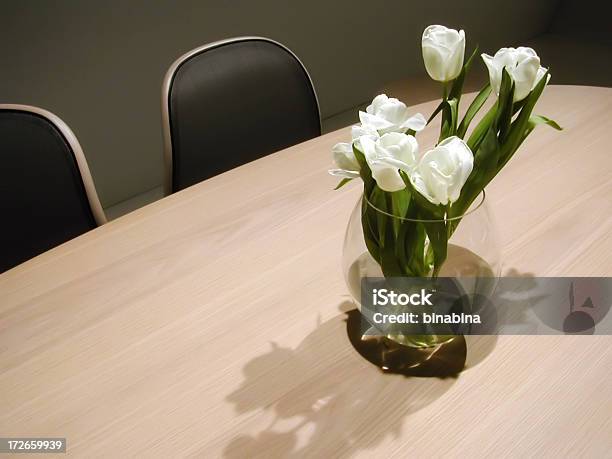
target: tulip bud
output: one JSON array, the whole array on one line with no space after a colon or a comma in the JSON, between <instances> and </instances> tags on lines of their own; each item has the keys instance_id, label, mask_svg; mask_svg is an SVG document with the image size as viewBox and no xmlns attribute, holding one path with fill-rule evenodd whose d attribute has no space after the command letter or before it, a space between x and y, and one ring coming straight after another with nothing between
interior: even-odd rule
<instances>
[{"instance_id":1,"label":"tulip bud","mask_svg":"<svg viewBox=\"0 0 612 459\"><path fill-rule=\"evenodd\" d=\"M460 73L463 66L465 47L465 34L463 30L458 31L439 25L431 25L424 30L422 38L422 49L423 57L426 69L430 77L436 81L447 82L456 78Z\"/></svg>"},{"instance_id":2,"label":"tulip bud","mask_svg":"<svg viewBox=\"0 0 612 459\"><path fill-rule=\"evenodd\" d=\"M504 67L514 82L515 85L513 102L517 102L524 99L531 91L546 72L545 68L540 66L540 59L533 49L526 47L521 47L517 48L501 48L493 57L482 53L482 58L488 69L491 86L497 95L499 95L502 77Z\"/></svg>"}]
</instances>

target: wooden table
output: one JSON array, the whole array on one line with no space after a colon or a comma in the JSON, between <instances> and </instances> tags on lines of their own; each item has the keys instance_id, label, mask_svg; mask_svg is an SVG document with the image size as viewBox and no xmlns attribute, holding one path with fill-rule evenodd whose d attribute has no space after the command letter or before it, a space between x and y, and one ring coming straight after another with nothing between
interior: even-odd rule
<instances>
[{"instance_id":1,"label":"wooden table","mask_svg":"<svg viewBox=\"0 0 612 459\"><path fill-rule=\"evenodd\" d=\"M335 179L327 175L332 144L349 138L345 128L230 171L127 215L0 275L0 436L67 436L69 454L82 457L267 456L302 455L306 456L397 457L454 455L473 456L600 456L612 454L612 337L508 336L469 340L467 369L457 378L421 378L385 375L360 357L347 341L344 311L351 308L340 266L343 235L351 210L361 191L356 183L334 192ZM547 87L537 112L554 118L566 129L561 133L540 126L488 190L488 202L496 209L503 242L505 271L541 275L612 276L612 227L612 89L567 86ZM434 142L435 127L420 135L421 146ZM414 108L429 115L435 103L427 103Z\"/></svg>"}]
</instances>

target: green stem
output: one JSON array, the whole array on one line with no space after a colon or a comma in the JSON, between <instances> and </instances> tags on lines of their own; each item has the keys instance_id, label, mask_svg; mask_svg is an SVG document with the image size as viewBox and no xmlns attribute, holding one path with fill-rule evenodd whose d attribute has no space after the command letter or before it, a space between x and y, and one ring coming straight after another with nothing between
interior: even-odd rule
<instances>
[{"instance_id":1,"label":"green stem","mask_svg":"<svg viewBox=\"0 0 612 459\"><path fill-rule=\"evenodd\" d=\"M443 107L441 117L440 134L438 138L438 144L441 140L444 135L445 127L448 121L447 120L449 113L448 106ZM442 104L445 104L447 102L449 93L449 82L442 82L443 93L442 100Z\"/></svg>"},{"instance_id":2,"label":"green stem","mask_svg":"<svg viewBox=\"0 0 612 459\"><path fill-rule=\"evenodd\" d=\"M448 97L449 89L449 83L447 82L442 82L443 92L443 100L446 101Z\"/></svg>"},{"instance_id":3,"label":"green stem","mask_svg":"<svg viewBox=\"0 0 612 459\"><path fill-rule=\"evenodd\" d=\"M467 142L467 143L471 150L475 153L478 149L479 146L490 126L494 122L497 111L498 105L496 102L487 112L479 122L472 132Z\"/></svg>"},{"instance_id":4,"label":"green stem","mask_svg":"<svg viewBox=\"0 0 612 459\"><path fill-rule=\"evenodd\" d=\"M452 234L452 220L448 220L446 223L447 235L447 244ZM451 203L449 202L446 207L446 216L447 220L450 216L450 213Z\"/></svg>"}]
</instances>

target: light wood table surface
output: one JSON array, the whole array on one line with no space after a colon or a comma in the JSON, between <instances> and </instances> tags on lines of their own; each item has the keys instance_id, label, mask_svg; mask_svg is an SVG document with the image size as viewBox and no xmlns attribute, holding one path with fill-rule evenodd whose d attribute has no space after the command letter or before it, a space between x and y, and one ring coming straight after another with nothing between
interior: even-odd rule
<instances>
[{"instance_id":1,"label":"light wood table surface","mask_svg":"<svg viewBox=\"0 0 612 459\"><path fill-rule=\"evenodd\" d=\"M467 368L456 378L417 378L383 374L357 354L347 339L344 312L351 308L340 265L344 230L360 191L357 183L333 192L336 180L328 175L331 145L349 138L347 127L220 175L112 222L0 275L0 436L67 436L69 454L82 457L201 457L302 456L325 457L504 456L612 456L612 337L510 336L469 339ZM536 112L556 119L565 129L562 133L540 126L488 190L488 203L495 209L503 242L505 272L569 276L612 276L612 89L552 85L546 89ZM436 126L418 136L423 149L434 142ZM415 107L427 116L437 103L431 102Z\"/></svg>"}]
</instances>

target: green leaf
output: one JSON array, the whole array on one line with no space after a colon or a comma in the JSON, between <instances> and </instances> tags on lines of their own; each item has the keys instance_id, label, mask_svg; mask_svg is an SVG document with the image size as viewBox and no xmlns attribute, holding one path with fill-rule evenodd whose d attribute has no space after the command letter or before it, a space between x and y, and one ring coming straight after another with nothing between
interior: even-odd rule
<instances>
[{"instance_id":1,"label":"green leaf","mask_svg":"<svg viewBox=\"0 0 612 459\"><path fill-rule=\"evenodd\" d=\"M375 227L373 210L366 201L365 199L362 199L362 207L361 211L362 221L362 229L367 249L373 258L380 264L380 249L378 241L377 230Z\"/></svg>"},{"instance_id":2,"label":"green leaf","mask_svg":"<svg viewBox=\"0 0 612 459\"><path fill-rule=\"evenodd\" d=\"M433 251L433 260L434 268L433 277L437 276L442 265L446 259L448 242L447 228L444 220L439 221L426 221L423 223ZM421 213L423 220L431 219L432 215L426 212ZM444 214L435 216L444 219Z\"/></svg>"},{"instance_id":3,"label":"green leaf","mask_svg":"<svg viewBox=\"0 0 612 459\"><path fill-rule=\"evenodd\" d=\"M395 249L395 253L400 263L404 266L408 266L409 264L410 255L408 252L411 245L410 241L413 229L412 221L408 220L404 220L400 222L396 238Z\"/></svg>"},{"instance_id":4,"label":"green leaf","mask_svg":"<svg viewBox=\"0 0 612 459\"><path fill-rule=\"evenodd\" d=\"M495 130L500 132L499 137L500 143L503 143L508 133L513 113L513 102L515 87L514 81L506 69L503 67L502 74L502 78L498 100L498 106L497 115L495 119Z\"/></svg>"},{"instance_id":5,"label":"green leaf","mask_svg":"<svg viewBox=\"0 0 612 459\"><path fill-rule=\"evenodd\" d=\"M393 221L394 233L397 238L399 231L402 219L406 216L411 199L410 193L406 190L401 190L395 192L389 193L391 200L391 214L401 218L394 218Z\"/></svg>"},{"instance_id":6,"label":"green leaf","mask_svg":"<svg viewBox=\"0 0 612 459\"><path fill-rule=\"evenodd\" d=\"M526 130L525 130L520 141L516 147L517 150L523 142L528 136L538 125L543 124L547 125L555 129L560 130L564 129L558 125L555 121L540 115L532 115L529 119Z\"/></svg>"},{"instance_id":7,"label":"green leaf","mask_svg":"<svg viewBox=\"0 0 612 459\"><path fill-rule=\"evenodd\" d=\"M393 232L393 225L386 222L385 226L386 236L386 240L390 242L383 247L381 247L380 256L380 265L385 277L400 277L406 274L403 267L400 263L395 251L396 247ZM383 215L386 220L390 219L393 217L385 216Z\"/></svg>"},{"instance_id":8,"label":"green leaf","mask_svg":"<svg viewBox=\"0 0 612 459\"><path fill-rule=\"evenodd\" d=\"M511 125L509 132L501 146L500 156L498 164L498 171L508 162L525 138L525 133L527 130L532 111L542 93L547 81L548 70L527 97L525 102L514 122Z\"/></svg>"},{"instance_id":9,"label":"green leaf","mask_svg":"<svg viewBox=\"0 0 612 459\"><path fill-rule=\"evenodd\" d=\"M387 222L389 217L382 212L387 212L386 193L376 186L373 190L370 196L369 201L375 208L370 207L370 210L374 213L376 224L378 240L379 246L381 250L384 248L387 234ZM382 250L381 255L382 257Z\"/></svg>"},{"instance_id":10,"label":"green leaf","mask_svg":"<svg viewBox=\"0 0 612 459\"><path fill-rule=\"evenodd\" d=\"M406 275L418 277L426 276L429 270L428 266L425 265L424 256L424 247L426 235L423 225L419 222L415 220L418 216L416 212L417 210L416 206L412 205L410 210L409 219L402 221L396 243L396 254L404 268Z\"/></svg>"},{"instance_id":11,"label":"green leaf","mask_svg":"<svg viewBox=\"0 0 612 459\"><path fill-rule=\"evenodd\" d=\"M487 112L480 121L474 129L471 134L467 142L468 145L473 152L477 151L480 145L488 131L490 127L494 122L499 102L497 101Z\"/></svg>"},{"instance_id":12,"label":"green leaf","mask_svg":"<svg viewBox=\"0 0 612 459\"><path fill-rule=\"evenodd\" d=\"M446 101L447 100L443 100L434 111L430 116L428 120L427 119L427 124L429 124L441 110L445 107Z\"/></svg>"},{"instance_id":13,"label":"green leaf","mask_svg":"<svg viewBox=\"0 0 612 459\"><path fill-rule=\"evenodd\" d=\"M360 176L364 184L364 195L369 198L373 190L376 185L376 183L372 176L371 171L363 153L353 145L353 152L356 159L359 165L360 169Z\"/></svg>"},{"instance_id":14,"label":"green leaf","mask_svg":"<svg viewBox=\"0 0 612 459\"><path fill-rule=\"evenodd\" d=\"M451 216L455 217L463 215L472 203L491 180L498 174L532 130L539 124L545 124L557 129L559 125L548 118L537 115L531 116L531 113L545 86L547 75L543 76L525 100L512 104L513 86L508 84L509 75L504 72L500 96L496 105L499 110L491 110L490 113L496 113L494 123L490 125L486 134L479 143L475 141L474 132L468 142L468 146L478 145L477 149L473 149L474 155L474 167L463 188L460 197L452 206L450 212ZM457 226L460 220L454 220L451 225L449 237ZM513 113L519 113L514 122L509 123ZM495 134L499 126L499 137ZM484 127L485 123L481 123L480 130Z\"/></svg>"},{"instance_id":15,"label":"green leaf","mask_svg":"<svg viewBox=\"0 0 612 459\"><path fill-rule=\"evenodd\" d=\"M535 125L544 124L549 126L555 129L560 131L564 129L560 126L553 120L541 115L532 115L530 118L529 122L534 124Z\"/></svg>"},{"instance_id":16,"label":"green leaf","mask_svg":"<svg viewBox=\"0 0 612 459\"><path fill-rule=\"evenodd\" d=\"M465 78L471 67L473 61L478 51L478 46L476 46L474 50L468 59L464 64L460 73L457 77L453 82L449 95L448 99L455 99L460 100L465 79Z\"/></svg>"},{"instance_id":17,"label":"green leaf","mask_svg":"<svg viewBox=\"0 0 612 459\"><path fill-rule=\"evenodd\" d=\"M425 220L422 224L429 239L433 252L434 275L436 276L446 258L448 241L445 217L446 210L444 206L434 204L430 202L413 187L407 175L404 171L400 171L400 175L412 195L414 201L418 207L417 212L419 218Z\"/></svg>"},{"instance_id":18,"label":"green leaf","mask_svg":"<svg viewBox=\"0 0 612 459\"><path fill-rule=\"evenodd\" d=\"M414 235L411 241L411 251L408 265L411 271L415 276L422 277L427 276L430 270L430 266L425 259L425 250L426 232L424 226L420 223L413 222L414 227L415 225ZM433 265L433 258L431 262Z\"/></svg>"},{"instance_id":19,"label":"green leaf","mask_svg":"<svg viewBox=\"0 0 612 459\"><path fill-rule=\"evenodd\" d=\"M488 98L492 90L492 88L488 82L480 91L468 108L461 122L457 131L457 136L463 139L471 122L476 114L482 107Z\"/></svg>"},{"instance_id":20,"label":"green leaf","mask_svg":"<svg viewBox=\"0 0 612 459\"><path fill-rule=\"evenodd\" d=\"M513 111L513 115L514 115L520 111L523 107L527 101L527 98L525 98L520 101L514 103Z\"/></svg>"},{"instance_id":21,"label":"green leaf","mask_svg":"<svg viewBox=\"0 0 612 459\"><path fill-rule=\"evenodd\" d=\"M478 48L476 47L472 54L463 66L460 73L452 82L450 90L447 95L446 91L448 87L446 83L444 86L444 95L441 103L432 114L428 120L428 124L436 116L438 112L442 111L442 115L441 128L438 142L453 135L457 132L459 104L465 77L470 68Z\"/></svg>"},{"instance_id":22,"label":"green leaf","mask_svg":"<svg viewBox=\"0 0 612 459\"><path fill-rule=\"evenodd\" d=\"M459 198L451 207L449 213L451 217L460 217L466 212L472 203L480 194L485 187L498 172L497 166L499 151L499 147L498 140L494 126L491 125L479 148L474 155L474 165L471 173L463 187ZM461 219L455 219L450 222L449 237L451 236L459 223Z\"/></svg>"},{"instance_id":23,"label":"green leaf","mask_svg":"<svg viewBox=\"0 0 612 459\"><path fill-rule=\"evenodd\" d=\"M352 150L353 148L353 153L360 167L360 172L366 172L367 175L368 173L371 179L371 172L368 165L364 155L353 143ZM359 174L362 175L364 174Z\"/></svg>"},{"instance_id":24,"label":"green leaf","mask_svg":"<svg viewBox=\"0 0 612 459\"><path fill-rule=\"evenodd\" d=\"M446 100L446 105L444 109L440 136L437 143L451 136L455 133L457 127L458 111L458 106L459 100L455 98Z\"/></svg>"},{"instance_id":25,"label":"green leaf","mask_svg":"<svg viewBox=\"0 0 612 459\"><path fill-rule=\"evenodd\" d=\"M339 189L348 183L352 180L354 180L351 178L343 178L334 189L334 190L338 190Z\"/></svg>"},{"instance_id":26,"label":"green leaf","mask_svg":"<svg viewBox=\"0 0 612 459\"><path fill-rule=\"evenodd\" d=\"M381 246L380 235L376 216L379 213L369 205L367 201L372 199L373 194L375 194L378 188L375 181L371 175L371 171L362 152L353 145L353 151L360 168L360 175L364 184L364 195L362 201L362 228L365 242L368 250L372 257L380 264L380 254Z\"/></svg>"},{"instance_id":27,"label":"green leaf","mask_svg":"<svg viewBox=\"0 0 612 459\"><path fill-rule=\"evenodd\" d=\"M431 213L435 213L440 211L439 206L434 204L429 201L419 192L414 188L408 176L405 171L399 170L400 176L404 182L411 195L413 200L419 208L425 209L427 211Z\"/></svg>"},{"instance_id":28,"label":"green leaf","mask_svg":"<svg viewBox=\"0 0 612 459\"><path fill-rule=\"evenodd\" d=\"M385 277L395 277L404 275L403 267L395 253L396 247L396 237L393 222L395 218L391 216L390 208L392 204L392 199L391 194L382 190L376 186L373 190L370 199L370 204L366 203L366 207L365 211L371 239L376 240L376 247L374 251L378 256L377 260Z\"/></svg>"}]
</instances>

